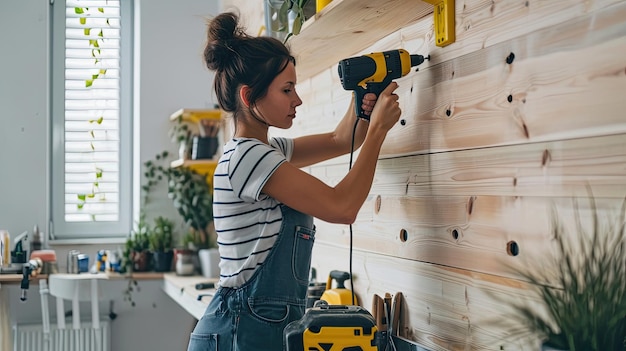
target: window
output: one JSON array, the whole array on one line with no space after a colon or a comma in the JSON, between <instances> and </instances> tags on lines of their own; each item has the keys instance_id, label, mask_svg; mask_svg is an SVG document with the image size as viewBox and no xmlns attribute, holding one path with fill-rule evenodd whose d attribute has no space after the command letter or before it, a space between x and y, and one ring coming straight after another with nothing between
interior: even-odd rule
<instances>
[{"instance_id":1,"label":"window","mask_svg":"<svg viewBox=\"0 0 626 351\"><path fill-rule=\"evenodd\" d=\"M119 238L127 236L131 228L132 202L131 198L132 170L131 150L132 106L131 68L132 60L131 2L124 0L56 0L52 6L52 151L51 155L52 173L52 206L50 234L53 240L84 238Z\"/></svg>"}]
</instances>

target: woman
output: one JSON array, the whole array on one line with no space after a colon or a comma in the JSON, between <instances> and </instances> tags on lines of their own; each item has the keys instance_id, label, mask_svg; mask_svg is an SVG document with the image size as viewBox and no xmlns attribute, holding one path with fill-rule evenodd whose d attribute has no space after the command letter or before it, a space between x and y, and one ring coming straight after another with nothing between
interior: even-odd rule
<instances>
[{"instance_id":1,"label":"woman","mask_svg":"<svg viewBox=\"0 0 626 351\"><path fill-rule=\"evenodd\" d=\"M281 42L273 38L247 36L238 24L238 16L232 13L222 13L209 22L207 45L204 54L207 67L216 72L214 86L220 107L233 115L235 125L234 138L227 142L214 175L214 220L221 259L219 288L191 335L188 350L281 350L283 346L283 330L287 324L303 317L314 234L313 217L332 223L353 223L370 190L380 149L388 131L398 120L401 112L398 103L398 96L392 93L397 87L395 81L377 97L373 94L366 94L361 104L371 120L357 123L353 101L346 114L333 132L293 139L268 137L268 127L290 128L296 115L296 109L302 102L295 90L296 82L295 60ZM355 147L362 146L358 158L344 179L332 188L299 168L351 152L353 132Z\"/></svg>"}]
</instances>

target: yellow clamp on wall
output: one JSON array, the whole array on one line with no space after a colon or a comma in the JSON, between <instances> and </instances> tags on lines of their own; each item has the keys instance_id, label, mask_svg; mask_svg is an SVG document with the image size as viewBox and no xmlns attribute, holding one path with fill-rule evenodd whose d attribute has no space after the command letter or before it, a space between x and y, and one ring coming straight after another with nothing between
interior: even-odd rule
<instances>
[{"instance_id":1,"label":"yellow clamp on wall","mask_svg":"<svg viewBox=\"0 0 626 351\"><path fill-rule=\"evenodd\" d=\"M434 5L434 20L435 40L436 46L443 47L455 42L455 4L454 0L423 0L426 2Z\"/></svg>"}]
</instances>

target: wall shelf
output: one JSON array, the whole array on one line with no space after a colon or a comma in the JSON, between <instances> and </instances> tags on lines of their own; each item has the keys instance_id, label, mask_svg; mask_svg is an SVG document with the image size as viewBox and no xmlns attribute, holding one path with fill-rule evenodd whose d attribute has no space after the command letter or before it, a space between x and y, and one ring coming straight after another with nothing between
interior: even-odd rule
<instances>
[{"instance_id":1,"label":"wall shelf","mask_svg":"<svg viewBox=\"0 0 626 351\"><path fill-rule=\"evenodd\" d=\"M170 121L174 121L181 117L182 117L182 122L188 122L193 123L198 122L203 119L209 119L222 120L222 111L219 109L180 109L172 114L170 117Z\"/></svg>"},{"instance_id":2,"label":"wall shelf","mask_svg":"<svg viewBox=\"0 0 626 351\"><path fill-rule=\"evenodd\" d=\"M299 80L307 79L336 64L341 60L357 54L386 36L421 18L433 13L433 5L419 0L334 0L321 11L305 22L300 34L291 37L287 42L296 58L297 75Z\"/></svg>"},{"instance_id":3,"label":"wall shelf","mask_svg":"<svg viewBox=\"0 0 626 351\"><path fill-rule=\"evenodd\" d=\"M207 181L211 186L212 184L213 177L218 161L212 159L202 160L189 160L177 159L179 160L172 161L170 165L171 168L186 167L199 174L207 175Z\"/></svg>"}]
</instances>

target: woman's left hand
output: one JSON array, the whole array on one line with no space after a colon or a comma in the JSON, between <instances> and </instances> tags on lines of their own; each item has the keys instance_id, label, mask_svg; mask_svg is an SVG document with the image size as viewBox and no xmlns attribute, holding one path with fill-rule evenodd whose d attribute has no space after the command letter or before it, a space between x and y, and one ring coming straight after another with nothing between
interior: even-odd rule
<instances>
[{"instance_id":1,"label":"woman's left hand","mask_svg":"<svg viewBox=\"0 0 626 351\"><path fill-rule=\"evenodd\" d=\"M363 96L362 107L363 111L366 116L370 116L373 109L378 98L376 94L372 93L368 93Z\"/></svg>"}]
</instances>

